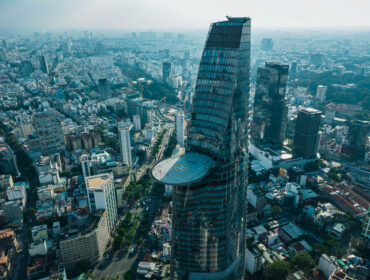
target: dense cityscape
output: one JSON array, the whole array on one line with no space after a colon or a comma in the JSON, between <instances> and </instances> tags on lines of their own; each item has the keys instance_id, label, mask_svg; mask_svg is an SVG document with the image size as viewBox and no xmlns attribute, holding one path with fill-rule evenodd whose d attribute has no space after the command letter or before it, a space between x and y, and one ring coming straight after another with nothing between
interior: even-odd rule
<instances>
[{"instance_id":1,"label":"dense cityscape","mask_svg":"<svg viewBox=\"0 0 370 280\"><path fill-rule=\"evenodd\" d=\"M205 279L370 280L370 30L255 30L250 17L227 17L211 24L208 31L139 31L121 32L90 30L40 31L29 33L0 32L0 279L56 280Z\"/></svg>"}]
</instances>

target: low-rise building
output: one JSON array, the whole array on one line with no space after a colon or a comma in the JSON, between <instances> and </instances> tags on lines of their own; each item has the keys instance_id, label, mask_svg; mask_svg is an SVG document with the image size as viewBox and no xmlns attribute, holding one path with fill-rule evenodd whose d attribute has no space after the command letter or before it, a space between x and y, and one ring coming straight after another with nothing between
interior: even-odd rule
<instances>
[{"instance_id":1,"label":"low-rise building","mask_svg":"<svg viewBox=\"0 0 370 280\"><path fill-rule=\"evenodd\" d=\"M40 240L48 240L48 238L47 225L45 224L42 225L34 226L31 231L32 239L35 243L36 242Z\"/></svg>"},{"instance_id":2,"label":"low-rise building","mask_svg":"<svg viewBox=\"0 0 370 280\"><path fill-rule=\"evenodd\" d=\"M262 268L262 255L263 257L262 251L255 245L253 245L246 248L245 253L246 269L249 273L253 274L261 270Z\"/></svg>"}]
</instances>

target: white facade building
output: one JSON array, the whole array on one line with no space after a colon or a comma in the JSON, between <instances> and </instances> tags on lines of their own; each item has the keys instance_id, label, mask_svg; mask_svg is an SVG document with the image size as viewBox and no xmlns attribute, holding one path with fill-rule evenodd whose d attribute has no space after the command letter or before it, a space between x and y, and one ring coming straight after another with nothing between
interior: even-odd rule
<instances>
[{"instance_id":1,"label":"white facade building","mask_svg":"<svg viewBox=\"0 0 370 280\"><path fill-rule=\"evenodd\" d=\"M128 166L132 166L133 163L132 158L131 149L130 130L132 127L131 123L125 122L120 122L118 125L118 131L120 143L120 147L121 153L122 162L127 164Z\"/></svg>"},{"instance_id":2,"label":"white facade building","mask_svg":"<svg viewBox=\"0 0 370 280\"><path fill-rule=\"evenodd\" d=\"M49 185L47 186L43 186L38 188L37 193L39 200L43 201L46 200L52 200L54 195L54 191L53 186Z\"/></svg>"},{"instance_id":3,"label":"white facade building","mask_svg":"<svg viewBox=\"0 0 370 280\"><path fill-rule=\"evenodd\" d=\"M46 255L48 251L47 249L47 245L45 240L39 240L41 241L33 242L31 243L28 249L29 255L32 257L38 255Z\"/></svg>"},{"instance_id":4,"label":"white facade building","mask_svg":"<svg viewBox=\"0 0 370 280\"><path fill-rule=\"evenodd\" d=\"M60 183L60 179L58 170L54 169L53 171L47 172L43 172L39 174L39 181L41 185L54 184L58 184Z\"/></svg>"},{"instance_id":5,"label":"white facade building","mask_svg":"<svg viewBox=\"0 0 370 280\"><path fill-rule=\"evenodd\" d=\"M12 187L8 187L6 191L7 195L9 201L13 200L17 200L21 199L22 200L26 200L26 192L24 187L22 186L14 186Z\"/></svg>"},{"instance_id":6,"label":"white facade building","mask_svg":"<svg viewBox=\"0 0 370 280\"><path fill-rule=\"evenodd\" d=\"M113 175L107 173L94 176L86 177L86 186L90 211L93 213L97 210L104 209L107 211L108 224L109 232L111 232L115 225L117 218L117 210L116 193L114 187L114 182Z\"/></svg>"},{"instance_id":7,"label":"white facade building","mask_svg":"<svg viewBox=\"0 0 370 280\"><path fill-rule=\"evenodd\" d=\"M255 246L253 246L253 247L245 249L245 256L246 266L246 270L253 275L255 273L262 269L262 252Z\"/></svg>"},{"instance_id":8,"label":"white facade building","mask_svg":"<svg viewBox=\"0 0 370 280\"><path fill-rule=\"evenodd\" d=\"M316 97L319 101L320 102L324 102L326 100L326 96L327 86L319 85L317 88Z\"/></svg>"},{"instance_id":9,"label":"white facade building","mask_svg":"<svg viewBox=\"0 0 370 280\"><path fill-rule=\"evenodd\" d=\"M177 143L182 147L184 147L184 132L185 134L184 127L184 114L182 111L178 111L176 115L176 131Z\"/></svg>"}]
</instances>

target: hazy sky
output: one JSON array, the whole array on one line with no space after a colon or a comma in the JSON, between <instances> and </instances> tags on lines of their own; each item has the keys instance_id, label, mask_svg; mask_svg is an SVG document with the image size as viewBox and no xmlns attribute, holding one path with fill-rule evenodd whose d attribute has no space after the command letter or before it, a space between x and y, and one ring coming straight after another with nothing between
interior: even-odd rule
<instances>
[{"instance_id":1,"label":"hazy sky","mask_svg":"<svg viewBox=\"0 0 370 280\"><path fill-rule=\"evenodd\" d=\"M89 28L139 30L172 30L176 28L189 29L207 29L212 22L224 19L225 15L236 16L248 16L252 18L253 27L287 27L291 28L298 27L370 27L370 0L0 0L0 28L52 29L57 28Z\"/></svg>"}]
</instances>

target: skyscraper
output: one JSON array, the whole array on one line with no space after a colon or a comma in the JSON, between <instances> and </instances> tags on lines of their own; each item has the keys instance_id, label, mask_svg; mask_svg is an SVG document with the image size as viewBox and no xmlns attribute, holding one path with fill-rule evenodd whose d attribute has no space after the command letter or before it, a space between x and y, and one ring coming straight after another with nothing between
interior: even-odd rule
<instances>
[{"instance_id":1,"label":"skyscraper","mask_svg":"<svg viewBox=\"0 0 370 280\"><path fill-rule=\"evenodd\" d=\"M321 112L315 109L311 108L301 108L298 114L295 130L295 133L293 145L293 156L297 158L301 157L305 159L309 159L316 158L317 154L320 137L319 132L319 128L321 120Z\"/></svg>"},{"instance_id":2,"label":"skyscraper","mask_svg":"<svg viewBox=\"0 0 370 280\"><path fill-rule=\"evenodd\" d=\"M99 79L99 86L98 84L99 92L100 97L99 95L100 100L104 100L110 98L111 96L111 88L109 83L107 79L105 78L101 79Z\"/></svg>"},{"instance_id":3,"label":"skyscraper","mask_svg":"<svg viewBox=\"0 0 370 280\"><path fill-rule=\"evenodd\" d=\"M114 179L112 174L105 173L107 174L103 174L87 177L86 180L86 186L87 192L90 211L93 213L97 210L104 209L107 211L108 224L109 232L111 233L115 225L117 218L117 211L116 198L114 186Z\"/></svg>"},{"instance_id":4,"label":"skyscraper","mask_svg":"<svg viewBox=\"0 0 370 280\"><path fill-rule=\"evenodd\" d=\"M363 159L364 156L366 151L366 147L368 142L368 135L370 131L370 122L367 121L355 120L350 123L348 132L347 136L347 140L349 145L354 148L355 158L359 159Z\"/></svg>"},{"instance_id":5,"label":"skyscraper","mask_svg":"<svg viewBox=\"0 0 370 280\"><path fill-rule=\"evenodd\" d=\"M182 111L178 111L176 114L176 135L177 143L182 147L184 147L184 114Z\"/></svg>"},{"instance_id":6,"label":"skyscraper","mask_svg":"<svg viewBox=\"0 0 370 280\"><path fill-rule=\"evenodd\" d=\"M41 152L44 156L62 152L65 150L65 144L62 126L61 123L61 118L60 114L53 110L50 110L39 113L36 113L33 117L33 121L35 130L37 134L40 148Z\"/></svg>"},{"instance_id":7,"label":"skyscraper","mask_svg":"<svg viewBox=\"0 0 370 280\"><path fill-rule=\"evenodd\" d=\"M247 202L247 155L248 109L250 70L250 26L251 22L249 18L229 18L225 21L213 23L210 28L202 55L193 102L186 154L162 161L153 168L152 173L156 180L167 185L173 185L173 215L171 261L171 279L241 279L244 273L245 259L246 212Z\"/></svg>"},{"instance_id":8,"label":"skyscraper","mask_svg":"<svg viewBox=\"0 0 370 280\"><path fill-rule=\"evenodd\" d=\"M130 131L133 125L129 122L120 122L118 125L118 131L120 143L121 157L122 162L127 164L128 166L132 166L132 159L131 148Z\"/></svg>"},{"instance_id":9,"label":"skyscraper","mask_svg":"<svg viewBox=\"0 0 370 280\"><path fill-rule=\"evenodd\" d=\"M324 102L326 98L326 96L327 86L320 85L317 87L316 98L317 98L319 102Z\"/></svg>"},{"instance_id":10,"label":"skyscraper","mask_svg":"<svg viewBox=\"0 0 370 280\"><path fill-rule=\"evenodd\" d=\"M47 58L43 55L42 54L39 58L40 66L41 71L44 73L48 74L49 70L48 69L48 65L46 59Z\"/></svg>"},{"instance_id":11,"label":"skyscraper","mask_svg":"<svg viewBox=\"0 0 370 280\"><path fill-rule=\"evenodd\" d=\"M22 61L21 64L21 68L24 76L28 77L34 70L33 71L33 67L31 61L27 60L28 61Z\"/></svg>"},{"instance_id":12,"label":"skyscraper","mask_svg":"<svg viewBox=\"0 0 370 280\"><path fill-rule=\"evenodd\" d=\"M169 82L169 78L171 74L171 63L169 62L163 62L162 67L162 71L163 83L166 84Z\"/></svg>"},{"instance_id":13,"label":"skyscraper","mask_svg":"<svg viewBox=\"0 0 370 280\"><path fill-rule=\"evenodd\" d=\"M273 49L273 42L272 38L263 38L261 42L261 50L266 51L272 51Z\"/></svg>"},{"instance_id":14,"label":"skyscraper","mask_svg":"<svg viewBox=\"0 0 370 280\"><path fill-rule=\"evenodd\" d=\"M275 62L266 62L265 67L258 67L256 88L254 104L254 108L253 121L251 129L251 137L256 140L260 140L268 144L271 144L278 147L281 147L283 143L285 135L287 120L287 108L285 99L286 87L288 76L289 65L287 64Z\"/></svg>"},{"instance_id":15,"label":"skyscraper","mask_svg":"<svg viewBox=\"0 0 370 280\"><path fill-rule=\"evenodd\" d=\"M4 142L0 141L0 174L10 174L14 176L18 176L20 175L17 164L17 160L16 156L11 148Z\"/></svg>"}]
</instances>

